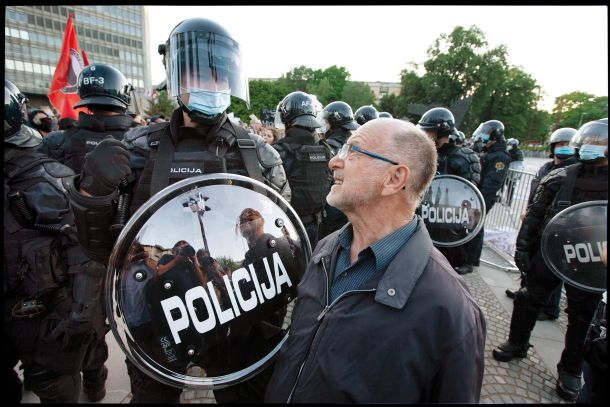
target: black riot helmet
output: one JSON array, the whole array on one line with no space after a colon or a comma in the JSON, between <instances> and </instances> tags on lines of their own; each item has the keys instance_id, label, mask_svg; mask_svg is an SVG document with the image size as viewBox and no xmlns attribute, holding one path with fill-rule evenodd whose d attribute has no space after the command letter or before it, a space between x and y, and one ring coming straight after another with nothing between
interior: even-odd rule
<instances>
[{"instance_id":1,"label":"black riot helmet","mask_svg":"<svg viewBox=\"0 0 610 407\"><path fill-rule=\"evenodd\" d=\"M568 145L577 149L578 149L579 160L589 164L594 164L606 158L608 154L608 126L607 119L602 119L589 122L580 127ZM596 150L599 149L601 150L598 155L595 151L588 151L591 150Z\"/></svg>"},{"instance_id":2,"label":"black riot helmet","mask_svg":"<svg viewBox=\"0 0 610 407\"><path fill-rule=\"evenodd\" d=\"M318 121L323 124L325 119L333 128L342 127L349 130L355 130L360 126L355 121L351 107L346 103L342 101L336 101L327 105L318 116Z\"/></svg>"},{"instance_id":3,"label":"black riot helmet","mask_svg":"<svg viewBox=\"0 0 610 407\"><path fill-rule=\"evenodd\" d=\"M242 58L240 46L226 29L214 21L203 18L191 18L181 22L172 30L166 43L159 45L158 51L163 57L163 63L166 71L167 89L170 96L176 97L179 105L193 121L204 124L212 124L224 117L226 109L230 106L232 96L242 99L249 108L249 88Z\"/></svg>"},{"instance_id":4,"label":"black riot helmet","mask_svg":"<svg viewBox=\"0 0 610 407\"><path fill-rule=\"evenodd\" d=\"M458 138L455 144L462 145L465 143L466 137L465 139L465 135L462 131L458 131Z\"/></svg>"},{"instance_id":5,"label":"black riot helmet","mask_svg":"<svg viewBox=\"0 0 610 407\"><path fill-rule=\"evenodd\" d=\"M358 108L354 114L355 119L358 124L362 125L371 120L379 118L379 114L377 110L371 105L366 105Z\"/></svg>"},{"instance_id":6,"label":"black riot helmet","mask_svg":"<svg viewBox=\"0 0 610 407\"><path fill-rule=\"evenodd\" d=\"M84 68L80 73L78 79L77 92L81 100L75 104L74 108L85 106L89 107L96 106L104 110L109 110L125 112L130 104L131 99L130 95L132 88L123 74L117 69L110 65L104 64L93 64Z\"/></svg>"},{"instance_id":7,"label":"black riot helmet","mask_svg":"<svg viewBox=\"0 0 610 407\"><path fill-rule=\"evenodd\" d=\"M417 125L424 131L432 131L436 132L437 138L450 135L455 127L455 120L453 115L450 110L442 107L438 107L429 110L422 116Z\"/></svg>"},{"instance_id":8,"label":"black riot helmet","mask_svg":"<svg viewBox=\"0 0 610 407\"><path fill-rule=\"evenodd\" d=\"M474 131L473 137L477 136L485 144L490 141L495 140L500 141L504 140L504 126L502 122L498 120L490 120L480 124L478 128Z\"/></svg>"},{"instance_id":9,"label":"black riot helmet","mask_svg":"<svg viewBox=\"0 0 610 407\"><path fill-rule=\"evenodd\" d=\"M576 134L577 130L573 128L565 127L566 128L561 128L554 131L551 135L549 141L549 145L550 151L549 158L554 158L555 154L554 155L554 150L557 143L562 142L570 142L575 134Z\"/></svg>"},{"instance_id":10,"label":"black riot helmet","mask_svg":"<svg viewBox=\"0 0 610 407\"><path fill-rule=\"evenodd\" d=\"M28 98L10 81L5 78L5 95L4 118L4 142L20 147L33 147L42 143L42 136L35 130L25 125L28 120L27 107Z\"/></svg>"},{"instance_id":11,"label":"black riot helmet","mask_svg":"<svg viewBox=\"0 0 610 407\"><path fill-rule=\"evenodd\" d=\"M393 116L388 112L379 112L379 118L393 118Z\"/></svg>"},{"instance_id":12,"label":"black riot helmet","mask_svg":"<svg viewBox=\"0 0 610 407\"><path fill-rule=\"evenodd\" d=\"M275 127L280 128L287 126L299 126L307 128L318 128L322 126L316 119L316 108L314 98L305 92L297 91L289 94L278 104L275 117Z\"/></svg>"},{"instance_id":13,"label":"black riot helmet","mask_svg":"<svg viewBox=\"0 0 610 407\"><path fill-rule=\"evenodd\" d=\"M27 107L28 98L20 92L20 90L10 81L5 78L5 90L4 123L4 136L5 140L20 130L22 124L26 123L28 120Z\"/></svg>"}]
</instances>

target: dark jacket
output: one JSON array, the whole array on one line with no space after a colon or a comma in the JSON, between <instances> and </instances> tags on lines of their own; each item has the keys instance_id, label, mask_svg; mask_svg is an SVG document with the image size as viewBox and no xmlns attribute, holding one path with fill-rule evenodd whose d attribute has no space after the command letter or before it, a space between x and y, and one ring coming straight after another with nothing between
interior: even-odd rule
<instances>
[{"instance_id":1,"label":"dark jacket","mask_svg":"<svg viewBox=\"0 0 610 407\"><path fill-rule=\"evenodd\" d=\"M510 162L510 156L506 150L506 142L503 140L495 143L486 149L486 154L481 160L481 180L479 185L479 189L483 196L486 206L488 212L496 201L496 193L501 188L508 173Z\"/></svg>"},{"instance_id":2,"label":"dark jacket","mask_svg":"<svg viewBox=\"0 0 610 407\"><path fill-rule=\"evenodd\" d=\"M515 147L509 151L510 158L511 162L518 161L524 161L524 155L522 150L518 149L518 147Z\"/></svg>"},{"instance_id":3,"label":"dark jacket","mask_svg":"<svg viewBox=\"0 0 610 407\"><path fill-rule=\"evenodd\" d=\"M274 373L267 390L265 402L342 403L367 402L384 402L475 403L479 401L484 363L485 319L463 280L433 245L423 222L420 218L416 231L381 275L355 291L347 291L328 306L329 278L337 260L339 230L319 242L298 289L298 294L288 338L279 353Z\"/></svg>"},{"instance_id":4,"label":"dark jacket","mask_svg":"<svg viewBox=\"0 0 610 407\"><path fill-rule=\"evenodd\" d=\"M479 183L481 170L480 160L477 154L472 150L466 147L458 146L451 142L443 145L438 151L437 170L442 174L456 175L474 183L476 185Z\"/></svg>"},{"instance_id":5,"label":"dark jacket","mask_svg":"<svg viewBox=\"0 0 610 407\"><path fill-rule=\"evenodd\" d=\"M553 170L559 168L574 164L577 162L576 156L572 156L560 162L559 164L555 165L554 160L548 162L541 166L535 175L534 179L531 182L529 195L528 200L528 205L532 203L535 192L542 178L543 178Z\"/></svg>"},{"instance_id":6,"label":"dark jacket","mask_svg":"<svg viewBox=\"0 0 610 407\"><path fill-rule=\"evenodd\" d=\"M549 221L560 211L567 208L558 206L557 202L560 191L565 184L568 174L568 169L577 169L576 178L569 202L569 206L588 201L608 199L608 167L593 167L578 163L570 166L559 168L551 172L541 180L531 203L528 207L527 212L516 239L516 252L524 251L532 254L540 248L540 240L542 232Z\"/></svg>"}]
</instances>

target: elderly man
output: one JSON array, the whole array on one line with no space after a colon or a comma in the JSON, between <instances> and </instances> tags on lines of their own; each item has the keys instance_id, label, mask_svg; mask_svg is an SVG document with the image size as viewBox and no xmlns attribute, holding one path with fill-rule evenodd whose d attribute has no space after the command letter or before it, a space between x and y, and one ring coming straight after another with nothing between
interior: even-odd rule
<instances>
[{"instance_id":1,"label":"elderly man","mask_svg":"<svg viewBox=\"0 0 610 407\"><path fill-rule=\"evenodd\" d=\"M293 313L290 334L278 356L274 373L266 393L265 402L328 403L478 403L481 390L484 360L485 322L482 312L470 294L462 277L456 274L441 253L434 247L423 222L414 212L436 169L436 150L431 140L411 123L383 118L368 122L357 130L329 163L335 178L327 201L347 214L349 223L319 242L298 289L298 299Z\"/></svg>"}]
</instances>

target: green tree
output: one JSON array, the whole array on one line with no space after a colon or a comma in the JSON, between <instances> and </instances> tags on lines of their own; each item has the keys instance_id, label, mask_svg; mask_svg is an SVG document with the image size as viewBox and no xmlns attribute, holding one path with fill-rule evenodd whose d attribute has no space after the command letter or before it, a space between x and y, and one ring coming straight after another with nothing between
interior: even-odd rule
<instances>
[{"instance_id":1,"label":"green tree","mask_svg":"<svg viewBox=\"0 0 610 407\"><path fill-rule=\"evenodd\" d=\"M374 94L370 88L366 83L362 82L348 81L346 83L341 96L341 100L345 102L350 105L354 110L361 106L374 104L375 98Z\"/></svg>"},{"instance_id":2,"label":"green tree","mask_svg":"<svg viewBox=\"0 0 610 407\"><path fill-rule=\"evenodd\" d=\"M170 98L165 90L157 91L157 98L155 99L149 100L149 108L144 111L149 116L157 114L163 114L167 118L171 117L173 110L177 107L177 103L174 98Z\"/></svg>"},{"instance_id":3,"label":"green tree","mask_svg":"<svg viewBox=\"0 0 610 407\"><path fill-rule=\"evenodd\" d=\"M383 111L390 113L394 118L400 117L397 111L397 95L389 93L384 95L376 105L376 107L380 112Z\"/></svg>"},{"instance_id":4,"label":"green tree","mask_svg":"<svg viewBox=\"0 0 610 407\"><path fill-rule=\"evenodd\" d=\"M327 79L331 87L331 91L328 97L327 103L335 101L340 100L346 83L350 78L350 73L343 67L338 67L334 65L323 70L314 72L314 79L319 79L320 83L323 79Z\"/></svg>"},{"instance_id":5,"label":"green tree","mask_svg":"<svg viewBox=\"0 0 610 407\"><path fill-rule=\"evenodd\" d=\"M292 91L285 82L279 80L275 81L249 80L250 100L250 108L240 99L232 97L229 112L233 112L235 116L240 118L244 122L249 122L249 115L254 114L260 117L261 109L269 109L274 110L278 104L286 95Z\"/></svg>"},{"instance_id":6,"label":"green tree","mask_svg":"<svg viewBox=\"0 0 610 407\"><path fill-rule=\"evenodd\" d=\"M578 128L583 124L589 121L608 117L608 96L597 96L583 92L576 91L559 96L555 100L555 106L552 113L553 117L553 130L564 127Z\"/></svg>"},{"instance_id":7,"label":"green tree","mask_svg":"<svg viewBox=\"0 0 610 407\"><path fill-rule=\"evenodd\" d=\"M306 92L316 96L322 105L328 104L332 99L333 89L328 78L324 78L318 83L312 83L308 84Z\"/></svg>"}]
</instances>

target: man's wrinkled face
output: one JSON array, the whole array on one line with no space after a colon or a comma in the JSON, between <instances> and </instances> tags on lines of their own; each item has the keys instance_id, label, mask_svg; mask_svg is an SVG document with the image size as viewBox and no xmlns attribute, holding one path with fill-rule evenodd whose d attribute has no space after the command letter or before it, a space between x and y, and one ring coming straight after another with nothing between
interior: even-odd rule
<instances>
[{"instance_id":1,"label":"man's wrinkled face","mask_svg":"<svg viewBox=\"0 0 610 407\"><path fill-rule=\"evenodd\" d=\"M327 203L341 210L351 209L368 203L380 196L381 187L385 164L365 155L351 150L344 160L336 156L329 161L329 167L333 172L334 182L327 197ZM373 134L366 130L358 130L348 139L347 143L357 145L361 148L375 152L379 150L379 144Z\"/></svg>"}]
</instances>

